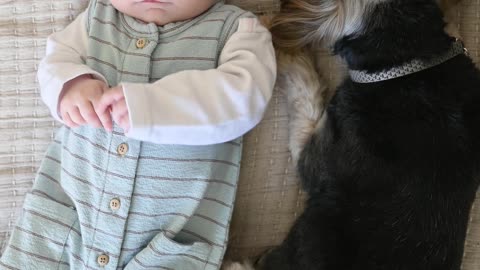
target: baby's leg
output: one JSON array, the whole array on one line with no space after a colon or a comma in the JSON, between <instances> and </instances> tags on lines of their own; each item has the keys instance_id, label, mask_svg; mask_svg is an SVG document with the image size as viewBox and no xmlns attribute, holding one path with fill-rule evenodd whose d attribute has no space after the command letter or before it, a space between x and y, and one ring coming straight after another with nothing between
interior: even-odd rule
<instances>
[{"instance_id":1,"label":"baby's leg","mask_svg":"<svg viewBox=\"0 0 480 270\"><path fill-rule=\"evenodd\" d=\"M58 200L59 195L54 201L52 195L45 196L46 192L41 193L36 190L34 185L34 191L27 194L26 199L24 203L23 212L14 229L5 250L0 259L0 269L73 269L73 266L68 259L67 253L71 244L74 239L81 239L76 210L71 207Z\"/></svg>"}]
</instances>

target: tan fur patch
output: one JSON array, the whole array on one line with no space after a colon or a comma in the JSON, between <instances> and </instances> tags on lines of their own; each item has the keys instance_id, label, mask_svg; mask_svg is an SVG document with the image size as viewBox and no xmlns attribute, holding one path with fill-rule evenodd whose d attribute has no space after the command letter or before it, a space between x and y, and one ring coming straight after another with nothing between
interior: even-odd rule
<instances>
[{"instance_id":1,"label":"tan fur patch","mask_svg":"<svg viewBox=\"0 0 480 270\"><path fill-rule=\"evenodd\" d=\"M449 9L457 5L461 0L440 0L440 2L439 4L441 8L444 12L448 11Z\"/></svg>"},{"instance_id":2,"label":"tan fur patch","mask_svg":"<svg viewBox=\"0 0 480 270\"><path fill-rule=\"evenodd\" d=\"M459 6L460 1L462 0L440 0L439 4L441 8L444 13L445 20L447 24L445 28L445 31L450 35L454 37L461 38L459 30L457 26L453 23L454 19L457 14Z\"/></svg>"},{"instance_id":3,"label":"tan fur patch","mask_svg":"<svg viewBox=\"0 0 480 270\"><path fill-rule=\"evenodd\" d=\"M247 261L247 262L240 263L236 262L227 262L222 266L221 270L255 270L251 263Z\"/></svg>"},{"instance_id":4,"label":"tan fur patch","mask_svg":"<svg viewBox=\"0 0 480 270\"><path fill-rule=\"evenodd\" d=\"M290 0L282 6L280 13L275 16L272 23L272 31L276 45L289 50L301 48L307 45L317 46L323 41L330 44L342 36L356 32L361 30L363 17L369 12L370 7L379 2L388 0Z\"/></svg>"},{"instance_id":5,"label":"tan fur patch","mask_svg":"<svg viewBox=\"0 0 480 270\"><path fill-rule=\"evenodd\" d=\"M277 52L278 73L276 86L278 90L284 92L287 98L289 117L289 147L291 152L293 164L297 163L300 153L308 139L311 137L323 113L327 91L327 84L320 75L316 72L314 64L312 60L314 57L307 52L301 51L294 54L289 54Z\"/></svg>"}]
</instances>

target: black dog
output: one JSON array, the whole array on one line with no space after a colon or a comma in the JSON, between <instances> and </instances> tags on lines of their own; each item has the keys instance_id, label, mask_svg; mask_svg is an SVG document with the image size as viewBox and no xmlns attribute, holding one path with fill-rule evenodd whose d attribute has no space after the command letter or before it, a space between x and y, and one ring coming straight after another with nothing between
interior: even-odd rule
<instances>
[{"instance_id":1,"label":"black dog","mask_svg":"<svg viewBox=\"0 0 480 270\"><path fill-rule=\"evenodd\" d=\"M328 105L321 125L304 145L298 161L298 172L308 197L305 211L295 224L284 242L260 260L257 269L288 270L455 270L460 269L470 210L479 184L480 138L480 73L455 39L445 33L442 13L436 0L292 0L286 2L272 29L277 45L288 47L316 46L320 40L330 40L335 52L346 60L352 75L345 79Z\"/></svg>"}]
</instances>

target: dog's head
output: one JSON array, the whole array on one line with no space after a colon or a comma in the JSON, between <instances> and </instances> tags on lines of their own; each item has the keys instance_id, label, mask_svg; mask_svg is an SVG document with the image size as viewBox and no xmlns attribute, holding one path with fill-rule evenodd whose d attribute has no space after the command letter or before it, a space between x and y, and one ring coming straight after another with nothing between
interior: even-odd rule
<instances>
[{"instance_id":1,"label":"dog's head","mask_svg":"<svg viewBox=\"0 0 480 270\"><path fill-rule=\"evenodd\" d=\"M422 12L436 12L441 14L440 10L446 10L461 0L283 0L282 5L282 10L273 20L271 29L277 46L286 49L296 49L311 45L316 46L322 43L331 45L343 37L357 35L376 28L381 29L387 23L414 23L422 24Z\"/></svg>"}]
</instances>

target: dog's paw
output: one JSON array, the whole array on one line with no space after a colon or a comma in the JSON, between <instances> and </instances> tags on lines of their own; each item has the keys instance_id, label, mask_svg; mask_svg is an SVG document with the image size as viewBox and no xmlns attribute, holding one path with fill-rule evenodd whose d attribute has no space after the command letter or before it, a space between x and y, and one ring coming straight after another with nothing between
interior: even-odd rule
<instances>
[{"instance_id":1,"label":"dog's paw","mask_svg":"<svg viewBox=\"0 0 480 270\"><path fill-rule=\"evenodd\" d=\"M242 263L236 262L227 262L223 265L222 270L255 270L253 266L249 261L246 261Z\"/></svg>"}]
</instances>

